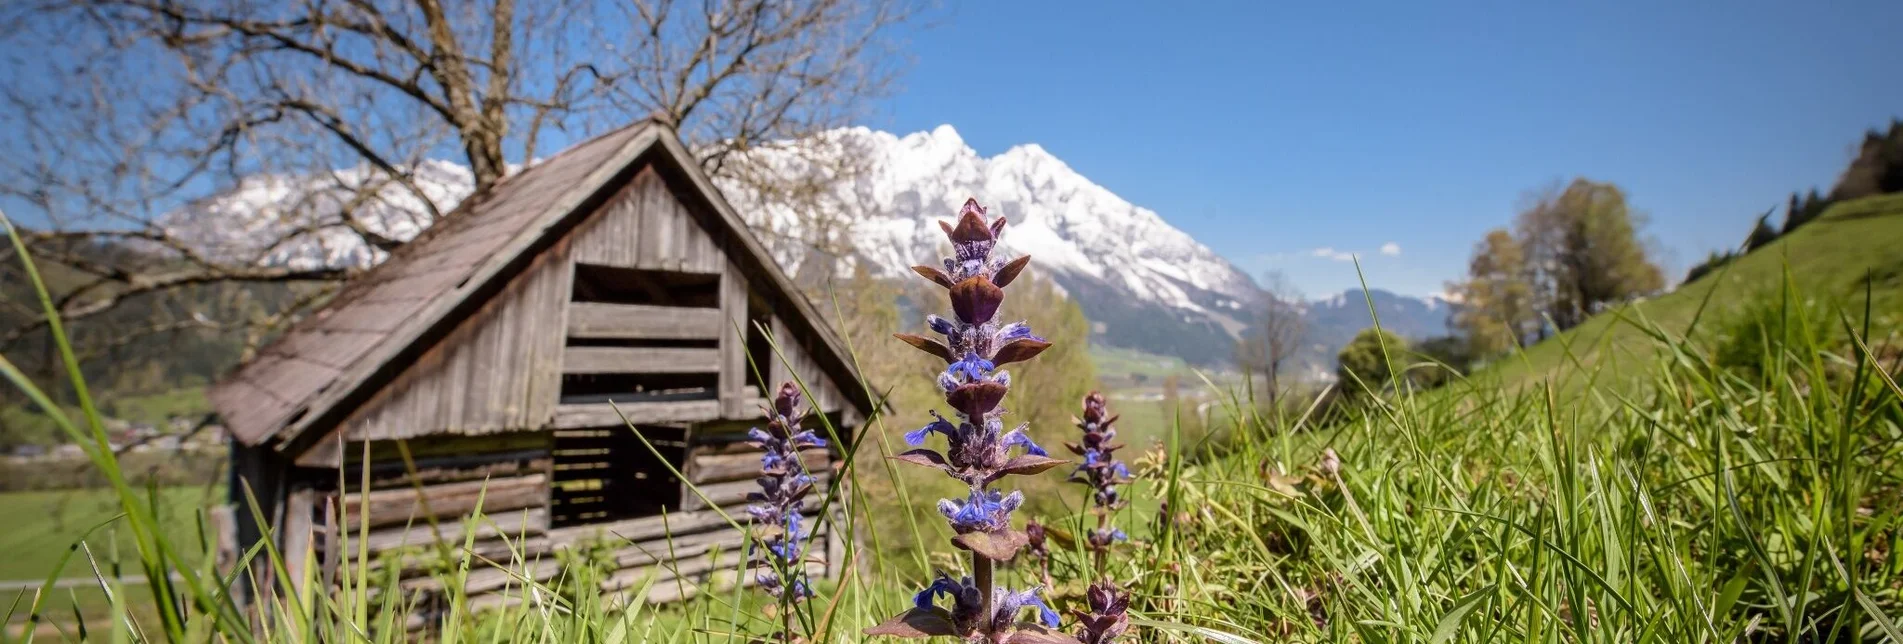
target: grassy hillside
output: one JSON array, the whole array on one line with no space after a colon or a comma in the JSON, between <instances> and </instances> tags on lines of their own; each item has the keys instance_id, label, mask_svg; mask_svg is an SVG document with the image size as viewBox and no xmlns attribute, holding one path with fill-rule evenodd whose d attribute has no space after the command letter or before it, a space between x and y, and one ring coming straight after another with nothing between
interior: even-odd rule
<instances>
[{"instance_id":1,"label":"grassy hillside","mask_svg":"<svg viewBox=\"0 0 1903 644\"><path fill-rule=\"evenodd\" d=\"M132 537L114 517L123 512L117 496L108 488L64 491L11 492L0 494L0 515L15 518L0 539L0 551L8 554L0 560L0 580L43 580L57 562L88 530L100 529L88 539L103 570L111 557L137 558ZM166 487L159 492L161 523L178 544L198 544L195 510L221 503L225 497L222 487ZM93 570L81 560L60 571L63 577L93 577ZM126 564L125 574L139 573L136 564ZM194 556L199 553L193 548L183 548L181 554Z\"/></svg>"},{"instance_id":2,"label":"grassy hillside","mask_svg":"<svg viewBox=\"0 0 1903 644\"><path fill-rule=\"evenodd\" d=\"M1865 276L1869 276L1872 341L1879 341L1896 330L1903 317L1903 193L1844 202L1831 207L1819 219L1671 293L1600 314L1584 324L1528 349L1523 355L1502 359L1492 372L1509 384L1553 378L1565 389L1577 391L1595 377L1630 382L1660 349L1648 339L1645 327L1652 325L1674 336L1683 336L1702 346L1713 347L1738 318L1755 307L1775 306L1787 267L1792 291L1804 294L1812 309L1832 315L1826 324L1831 331L1839 327L1834 312L1841 310L1860 322L1865 306Z\"/></svg>"}]
</instances>

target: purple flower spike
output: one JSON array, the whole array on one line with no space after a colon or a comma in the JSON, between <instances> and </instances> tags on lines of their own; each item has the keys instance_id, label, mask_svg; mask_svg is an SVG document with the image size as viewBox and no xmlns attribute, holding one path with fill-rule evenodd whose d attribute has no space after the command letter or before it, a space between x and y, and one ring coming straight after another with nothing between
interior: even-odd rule
<instances>
[{"instance_id":1,"label":"purple flower spike","mask_svg":"<svg viewBox=\"0 0 1903 644\"><path fill-rule=\"evenodd\" d=\"M933 412L934 421L904 435L905 442L918 448L936 433L945 439L944 450L914 449L890 457L894 460L939 469L970 486L965 500L942 499L938 507L956 534L953 544L971 553L972 577L957 581L942 575L913 598L916 607L864 632L868 635L914 638L953 636L969 641L1057 644L1072 641L1070 637L1047 629L1057 627L1059 617L1039 597L1036 588L1013 593L992 585L996 562L1010 560L1030 542L1025 533L1011 529L1010 516L1025 501L1022 492L993 490L990 485L1008 475L1033 475L1063 464L1031 439L1024 424L1005 432L1003 403L1011 385L1011 376L998 367L1032 359L1051 346L1022 322L1001 323L995 320L1006 299L1005 287L1015 282L1029 263L1025 255L1009 261L992 256L1006 225L1004 218L989 218L985 208L972 199L961 207L954 222L940 222L954 252L942 261L943 270L924 265L913 267L915 273L944 288L953 316L927 315L926 325L945 340L896 333L896 338L947 362L935 379L955 417L949 419ZM1017 622L1022 609L1036 607L1042 625ZM948 610L933 605L940 596L954 599ZM982 615L986 603L995 608L991 615Z\"/></svg>"},{"instance_id":2,"label":"purple flower spike","mask_svg":"<svg viewBox=\"0 0 1903 644\"><path fill-rule=\"evenodd\" d=\"M814 486L814 478L805 471L799 455L801 449L826 446L826 442L811 431L802 429L800 423L805 414L800 408L801 397L797 388L788 382L779 388L767 412L769 419L767 427L749 429L748 436L752 442L765 449L757 482L761 490L749 494L746 512L755 522L757 551L763 551L767 556L753 563L764 569L755 577L764 591L785 601L799 601L813 595L800 560L805 538L801 505Z\"/></svg>"},{"instance_id":3,"label":"purple flower spike","mask_svg":"<svg viewBox=\"0 0 1903 644\"><path fill-rule=\"evenodd\" d=\"M1127 609L1129 601L1127 593L1110 581L1106 580L1092 585L1086 590L1086 602L1090 611L1081 615L1078 639L1084 644L1109 644L1123 635L1130 627Z\"/></svg>"}]
</instances>

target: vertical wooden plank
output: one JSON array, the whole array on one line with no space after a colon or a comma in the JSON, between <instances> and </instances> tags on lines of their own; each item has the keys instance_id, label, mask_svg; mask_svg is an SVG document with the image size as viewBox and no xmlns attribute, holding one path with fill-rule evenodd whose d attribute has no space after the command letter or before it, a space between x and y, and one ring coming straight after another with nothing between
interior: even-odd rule
<instances>
[{"instance_id":1,"label":"vertical wooden plank","mask_svg":"<svg viewBox=\"0 0 1903 644\"><path fill-rule=\"evenodd\" d=\"M745 392L749 367L747 362L744 330L747 323L748 287L746 279L738 267L728 264L721 282L721 306L723 325L719 342L721 371L718 384L724 417L734 419L746 417L751 414L748 408L750 402Z\"/></svg>"},{"instance_id":2,"label":"vertical wooden plank","mask_svg":"<svg viewBox=\"0 0 1903 644\"><path fill-rule=\"evenodd\" d=\"M836 501L830 511L831 526L826 535L825 575L826 579L839 579L846 567L852 563L847 558L846 540L854 537L845 529L846 525L845 509L851 494L850 481L842 478L834 478L835 485L839 485L841 494L835 495ZM850 435L850 428L842 428L842 434Z\"/></svg>"},{"instance_id":3,"label":"vertical wooden plank","mask_svg":"<svg viewBox=\"0 0 1903 644\"><path fill-rule=\"evenodd\" d=\"M551 311L545 323L551 326L532 339L537 349L528 367L529 375L523 427L545 427L551 421L560 396L562 356L569 313L568 309L575 264L569 260L568 248L559 248L551 255L551 265L547 267L549 283L543 290L544 305Z\"/></svg>"},{"instance_id":4,"label":"vertical wooden plank","mask_svg":"<svg viewBox=\"0 0 1903 644\"><path fill-rule=\"evenodd\" d=\"M766 369L767 380L763 385L763 395L772 396L771 392L781 384L792 380L789 364L795 360L798 350L779 315L773 315L768 326L774 343L778 348L778 354L767 356L771 368Z\"/></svg>"},{"instance_id":5,"label":"vertical wooden plank","mask_svg":"<svg viewBox=\"0 0 1903 644\"><path fill-rule=\"evenodd\" d=\"M308 488L301 488L291 492L286 503L283 525L282 553L288 578L283 582L301 594L307 569L306 562L313 559L312 542L314 492Z\"/></svg>"}]
</instances>

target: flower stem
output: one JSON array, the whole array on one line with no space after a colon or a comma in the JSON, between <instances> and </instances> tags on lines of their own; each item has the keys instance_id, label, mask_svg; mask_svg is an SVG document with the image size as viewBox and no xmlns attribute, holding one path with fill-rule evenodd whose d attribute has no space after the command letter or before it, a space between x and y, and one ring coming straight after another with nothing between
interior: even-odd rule
<instances>
[{"instance_id":1,"label":"flower stem","mask_svg":"<svg viewBox=\"0 0 1903 644\"><path fill-rule=\"evenodd\" d=\"M981 631L989 638L994 635L992 617L994 584L993 580L994 562L976 552L972 552L973 579L979 591L980 601L980 616Z\"/></svg>"},{"instance_id":2,"label":"flower stem","mask_svg":"<svg viewBox=\"0 0 1903 644\"><path fill-rule=\"evenodd\" d=\"M1093 555L1097 577L1108 578L1107 563L1108 544L1104 547L1096 549ZM1109 522L1108 509L1100 509L1096 512L1098 520L1098 531L1101 532L1107 529Z\"/></svg>"}]
</instances>

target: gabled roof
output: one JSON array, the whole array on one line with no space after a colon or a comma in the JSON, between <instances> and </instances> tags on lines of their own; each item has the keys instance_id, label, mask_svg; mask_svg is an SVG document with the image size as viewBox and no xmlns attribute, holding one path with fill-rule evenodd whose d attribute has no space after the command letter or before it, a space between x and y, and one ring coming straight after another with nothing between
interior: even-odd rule
<instances>
[{"instance_id":1,"label":"gabled roof","mask_svg":"<svg viewBox=\"0 0 1903 644\"><path fill-rule=\"evenodd\" d=\"M393 252L385 262L348 281L336 297L294 325L273 343L212 387L208 396L233 436L245 444L291 444L310 431L330 429L501 288L534 258L587 216L640 168L650 165L678 179L695 194L678 195L690 206L713 211L715 223L740 244L730 246L729 259L769 279L760 288L791 304L796 314L785 321L818 339L813 354L862 414L872 409L842 344L716 189L671 129L645 120L581 143L464 201L449 216Z\"/></svg>"}]
</instances>

